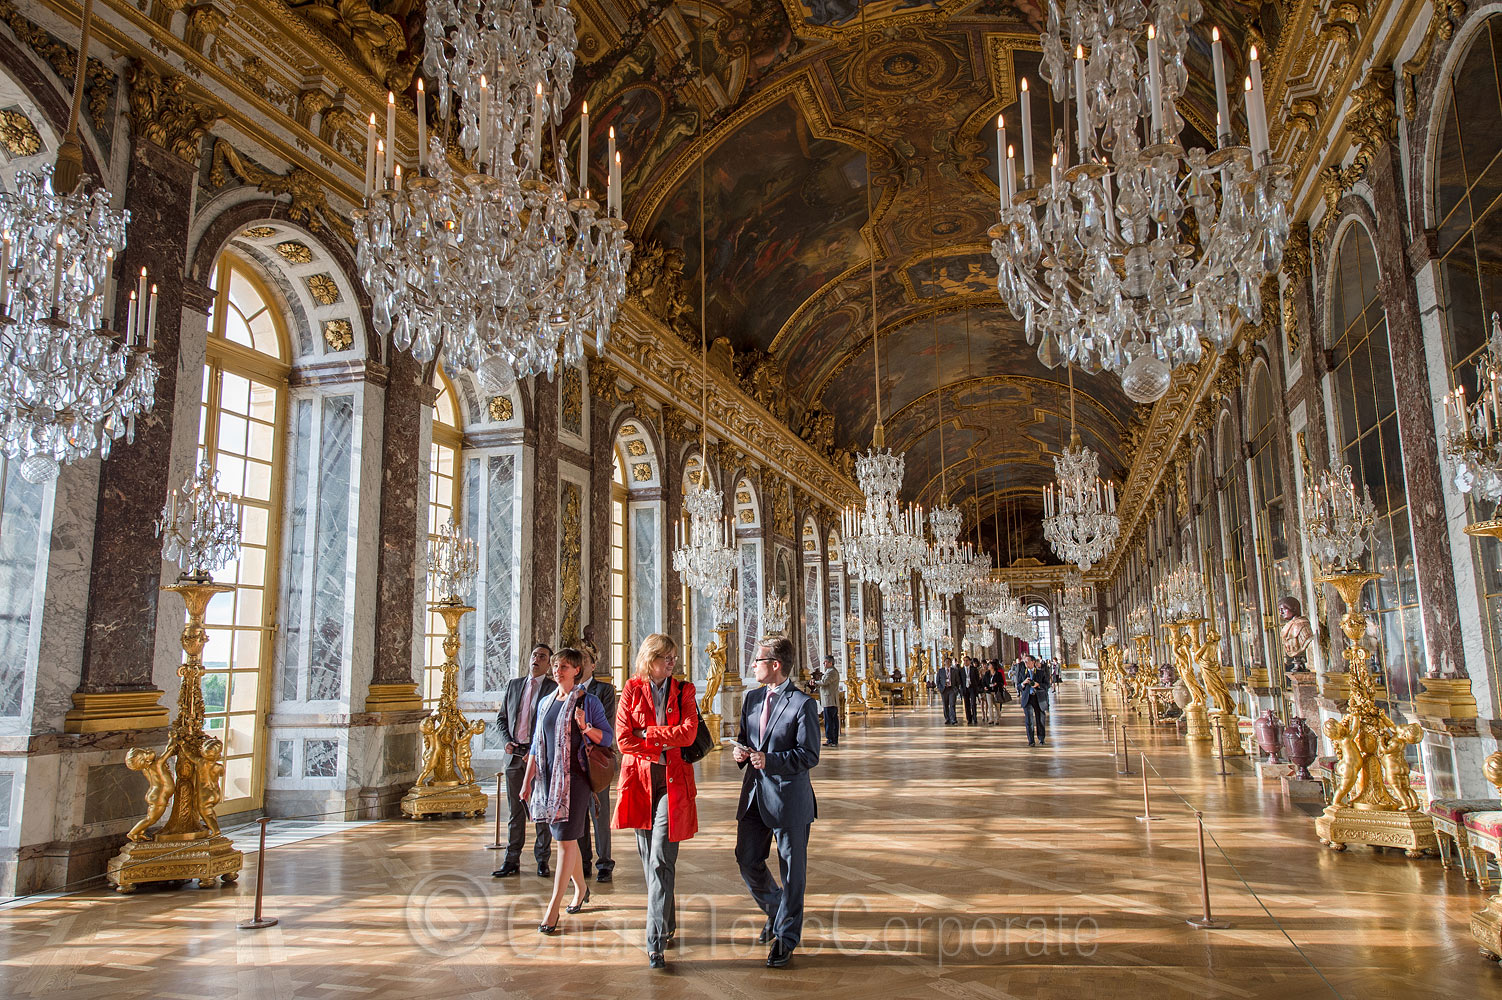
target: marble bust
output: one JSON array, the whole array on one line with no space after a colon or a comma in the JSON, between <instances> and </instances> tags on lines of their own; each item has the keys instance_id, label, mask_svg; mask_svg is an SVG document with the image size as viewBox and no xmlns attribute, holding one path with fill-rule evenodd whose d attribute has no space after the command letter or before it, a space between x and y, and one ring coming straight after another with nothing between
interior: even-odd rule
<instances>
[{"instance_id":1,"label":"marble bust","mask_svg":"<svg viewBox=\"0 0 1502 1000\"><path fill-rule=\"evenodd\" d=\"M1314 638L1313 629L1308 619L1302 613L1301 604L1297 598L1286 596L1278 601L1278 614L1283 623L1280 634L1285 657L1285 669L1290 672L1307 672L1307 650Z\"/></svg>"}]
</instances>

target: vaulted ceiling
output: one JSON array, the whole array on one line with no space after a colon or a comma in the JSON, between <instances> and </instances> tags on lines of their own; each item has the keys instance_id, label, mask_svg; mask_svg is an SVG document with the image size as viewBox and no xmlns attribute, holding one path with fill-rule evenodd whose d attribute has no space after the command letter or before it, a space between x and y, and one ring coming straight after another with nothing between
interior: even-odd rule
<instances>
[{"instance_id":1,"label":"vaulted ceiling","mask_svg":"<svg viewBox=\"0 0 1502 1000\"><path fill-rule=\"evenodd\" d=\"M962 500L990 526L1001 502L1032 524L1041 513L1040 485L1052 478L1052 457L1068 439L1069 396L1065 371L1044 368L997 292L986 231L996 218L995 118L1002 111L1014 123L1019 78L1033 81L1035 146L1047 150L1063 106L1050 103L1037 71L1045 4L1032 0L825 0L575 0L580 42L573 101L591 105L592 148L603 149L606 128L615 127L623 159L626 213L635 239L682 250L690 325L697 331L700 268L706 268L708 336L725 339L742 362L774 360L788 389L790 422L797 430L822 412L832 415L836 448L865 449L876 420L871 331L878 330L881 405L888 445L907 454L906 496L927 505ZM1276 46L1281 25L1278 5L1207 0L1190 49L1190 99L1181 104L1191 133L1209 134L1215 108L1209 86L1211 25L1228 37L1228 73L1236 80L1248 37ZM1102 455L1103 473L1121 482L1131 463L1129 426L1140 417L1113 377L1075 373L1076 410L1084 439ZM371 6L403 22L420 45L420 4L408 0ZM701 261L699 212L702 165L705 260Z\"/></svg>"}]
</instances>

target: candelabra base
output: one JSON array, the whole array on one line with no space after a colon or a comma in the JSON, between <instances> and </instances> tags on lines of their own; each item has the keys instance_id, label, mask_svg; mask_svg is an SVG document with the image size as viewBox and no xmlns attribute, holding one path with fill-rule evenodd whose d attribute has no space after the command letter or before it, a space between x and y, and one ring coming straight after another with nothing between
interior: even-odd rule
<instances>
[{"instance_id":1,"label":"candelabra base","mask_svg":"<svg viewBox=\"0 0 1502 1000\"><path fill-rule=\"evenodd\" d=\"M1214 736L1210 724L1208 713L1204 704L1192 702L1183 709L1186 721L1186 739L1195 742L1206 742L1213 741Z\"/></svg>"},{"instance_id":2,"label":"candelabra base","mask_svg":"<svg viewBox=\"0 0 1502 1000\"><path fill-rule=\"evenodd\" d=\"M711 752L721 750L722 729L723 721L722 716L716 713L707 713L701 716L711 736Z\"/></svg>"},{"instance_id":3,"label":"candelabra base","mask_svg":"<svg viewBox=\"0 0 1502 1000\"><path fill-rule=\"evenodd\" d=\"M1425 812L1369 809L1330 805L1316 821L1316 830L1320 842L1338 851L1344 850L1349 843L1402 849L1408 857L1414 858L1438 851L1431 817Z\"/></svg>"},{"instance_id":4,"label":"candelabra base","mask_svg":"<svg viewBox=\"0 0 1502 1000\"><path fill-rule=\"evenodd\" d=\"M223 834L206 835L182 840L158 839L127 842L107 865L106 879L122 894L133 893L139 885L158 882L180 882L196 878L200 888L210 887L218 880L226 884L235 882L242 868L243 856Z\"/></svg>"},{"instance_id":5,"label":"candelabra base","mask_svg":"<svg viewBox=\"0 0 1502 1000\"><path fill-rule=\"evenodd\" d=\"M489 799L477 784L452 782L413 787L405 794L400 802L400 809L403 815L413 819L427 818L432 816L453 815L480 817L485 814Z\"/></svg>"}]
</instances>

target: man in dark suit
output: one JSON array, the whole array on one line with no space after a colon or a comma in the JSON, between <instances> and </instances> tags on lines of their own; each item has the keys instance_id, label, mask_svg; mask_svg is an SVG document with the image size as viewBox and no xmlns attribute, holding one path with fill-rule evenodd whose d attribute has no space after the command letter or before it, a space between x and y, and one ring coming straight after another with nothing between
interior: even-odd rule
<instances>
[{"instance_id":1,"label":"man in dark suit","mask_svg":"<svg viewBox=\"0 0 1502 1000\"><path fill-rule=\"evenodd\" d=\"M590 809L593 840L590 827L586 827L580 845L583 874L586 879L590 876L594 844L599 844L599 856L595 866L597 882L612 883L615 864L611 849L611 786L607 785L605 789L592 795ZM598 649L592 639L592 627L586 625L581 649L585 657L585 667L592 672L591 678L585 685L586 691L598 698L604 707L607 719L614 721L616 713L618 694L611 678L608 666L600 662Z\"/></svg>"},{"instance_id":2,"label":"man in dark suit","mask_svg":"<svg viewBox=\"0 0 1502 1000\"><path fill-rule=\"evenodd\" d=\"M942 697L944 721L944 725L958 725L956 708L958 696L963 688L963 675L951 659L946 657L943 665L939 670L936 683Z\"/></svg>"},{"instance_id":3,"label":"man in dark suit","mask_svg":"<svg viewBox=\"0 0 1502 1000\"><path fill-rule=\"evenodd\" d=\"M792 641L779 637L766 640L756 650L754 665L755 677L762 687L745 695L742 707L739 742L731 754L745 772L737 810L736 859L743 879L767 920L759 940L772 943L765 965L772 968L786 967L802 936L809 831L818 809L808 771L819 763L819 725L817 703L787 679L796 662ZM777 843L782 887L778 886L767 867L767 856L774 835Z\"/></svg>"},{"instance_id":4,"label":"man in dark suit","mask_svg":"<svg viewBox=\"0 0 1502 1000\"><path fill-rule=\"evenodd\" d=\"M510 679L503 695L503 704L496 723L504 745L504 770L509 811L508 824L508 842L502 866L491 874L498 878L519 874L527 818L527 807L520 794L525 774L526 760L539 707L556 688L556 682L548 675L551 664L552 648L545 643L539 643L532 649L529 676ZM534 850L539 876L551 876L548 862L551 848L551 839L548 823L538 822L535 829Z\"/></svg>"},{"instance_id":5,"label":"man in dark suit","mask_svg":"<svg viewBox=\"0 0 1502 1000\"><path fill-rule=\"evenodd\" d=\"M1018 690L1018 700L1024 716L1029 746L1034 746L1036 729L1036 744L1046 744L1046 726L1049 685L1049 671L1036 658L1028 656L1016 670L1015 683Z\"/></svg>"},{"instance_id":6,"label":"man in dark suit","mask_svg":"<svg viewBox=\"0 0 1502 1000\"><path fill-rule=\"evenodd\" d=\"M963 695L967 724L974 726L977 722L977 699L980 692L981 682L978 658L970 657L967 661L964 678L965 683Z\"/></svg>"}]
</instances>

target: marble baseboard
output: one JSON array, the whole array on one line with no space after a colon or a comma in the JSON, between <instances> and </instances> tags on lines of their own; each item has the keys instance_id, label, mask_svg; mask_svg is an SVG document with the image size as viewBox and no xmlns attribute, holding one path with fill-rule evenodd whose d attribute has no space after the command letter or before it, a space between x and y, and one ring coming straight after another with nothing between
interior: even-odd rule
<instances>
[{"instance_id":1,"label":"marble baseboard","mask_svg":"<svg viewBox=\"0 0 1502 1000\"><path fill-rule=\"evenodd\" d=\"M124 832L82 839L57 840L0 849L0 897L59 890L63 888L91 888L101 884L109 859L117 853L125 841Z\"/></svg>"}]
</instances>

